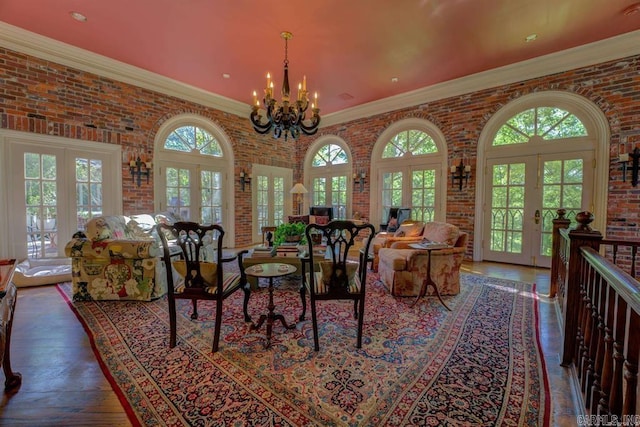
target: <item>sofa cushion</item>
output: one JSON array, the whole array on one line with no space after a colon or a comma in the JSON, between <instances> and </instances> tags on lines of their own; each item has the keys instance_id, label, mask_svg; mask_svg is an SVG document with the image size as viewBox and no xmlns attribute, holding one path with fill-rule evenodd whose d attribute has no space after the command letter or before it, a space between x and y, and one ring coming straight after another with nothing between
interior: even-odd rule
<instances>
[{"instance_id":1,"label":"sofa cushion","mask_svg":"<svg viewBox=\"0 0 640 427\"><path fill-rule=\"evenodd\" d=\"M451 246L455 245L459 235L459 228L452 224L434 221L435 222L428 222L425 224L422 236L429 241L445 243Z\"/></svg>"},{"instance_id":2,"label":"sofa cushion","mask_svg":"<svg viewBox=\"0 0 640 427\"><path fill-rule=\"evenodd\" d=\"M101 216L99 217L95 217L88 221L86 225L86 234L87 238L93 241L100 241L110 239L122 239L126 237L126 224L129 220L129 218L125 216Z\"/></svg>"},{"instance_id":3,"label":"sofa cushion","mask_svg":"<svg viewBox=\"0 0 640 427\"><path fill-rule=\"evenodd\" d=\"M423 222L405 222L400 225L396 232L394 233L394 237L416 237L420 235L423 230L424 224Z\"/></svg>"},{"instance_id":4,"label":"sofa cushion","mask_svg":"<svg viewBox=\"0 0 640 427\"><path fill-rule=\"evenodd\" d=\"M154 216L147 214L139 214L135 215L130 215L131 221L129 222L135 221L140 228L147 232L151 232L151 230L155 227L156 223Z\"/></svg>"},{"instance_id":5,"label":"sofa cushion","mask_svg":"<svg viewBox=\"0 0 640 427\"><path fill-rule=\"evenodd\" d=\"M136 240L154 240L150 232L150 228L147 232L138 222L132 219L126 225L126 238Z\"/></svg>"}]
</instances>

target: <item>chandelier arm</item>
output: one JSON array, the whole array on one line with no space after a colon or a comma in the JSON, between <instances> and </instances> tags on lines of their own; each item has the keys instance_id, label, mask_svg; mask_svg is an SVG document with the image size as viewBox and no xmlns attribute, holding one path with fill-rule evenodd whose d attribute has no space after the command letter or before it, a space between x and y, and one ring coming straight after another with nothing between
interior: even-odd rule
<instances>
[{"instance_id":1,"label":"chandelier arm","mask_svg":"<svg viewBox=\"0 0 640 427\"><path fill-rule=\"evenodd\" d=\"M306 133L304 134L310 135L310 134L306 132L313 132L313 134L315 134L319 125L320 121L320 117L319 115L315 115L310 118L311 122L309 126L305 125L303 121L301 122L300 123L300 128Z\"/></svg>"}]
</instances>

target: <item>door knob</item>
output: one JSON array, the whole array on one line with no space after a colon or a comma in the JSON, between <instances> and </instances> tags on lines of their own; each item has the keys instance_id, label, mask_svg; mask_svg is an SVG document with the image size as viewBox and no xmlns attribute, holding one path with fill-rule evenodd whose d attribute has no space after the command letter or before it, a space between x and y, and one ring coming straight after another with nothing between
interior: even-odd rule
<instances>
[{"instance_id":1,"label":"door knob","mask_svg":"<svg viewBox=\"0 0 640 427\"><path fill-rule=\"evenodd\" d=\"M540 223L541 215L540 210L536 210L535 212L534 219L535 223L538 224Z\"/></svg>"}]
</instances>

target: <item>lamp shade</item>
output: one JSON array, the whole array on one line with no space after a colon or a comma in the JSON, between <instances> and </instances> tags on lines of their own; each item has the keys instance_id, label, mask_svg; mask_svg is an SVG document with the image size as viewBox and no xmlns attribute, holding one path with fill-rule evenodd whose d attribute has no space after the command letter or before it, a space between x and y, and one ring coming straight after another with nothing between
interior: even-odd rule
<instances>
[{"instance_id":1,"label":"lamp shade","mask_svg":"<svg viewBox=\"0 0 640 427\"><path fill-rule=\"evenodd\" d=\"M295 194L305 194L309 192L307 190L302 183L296 183L290 191L290 193Z\"/></svg>"}]
</instances>

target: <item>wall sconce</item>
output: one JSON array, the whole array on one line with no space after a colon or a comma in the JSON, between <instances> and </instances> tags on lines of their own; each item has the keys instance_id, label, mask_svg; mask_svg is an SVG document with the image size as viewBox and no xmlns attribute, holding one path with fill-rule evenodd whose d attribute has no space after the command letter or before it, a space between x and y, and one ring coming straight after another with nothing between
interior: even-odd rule
<instances>
[{"instance_id":1,"label":"wall sconce","mask_svg":"<svg viewBox=\"0 0 640 427\"><path fill-rule=\"evenodd\" d=\"M139 188L141 184L141 177L146 175L146 180L147 184L149 183L151 168L152 170L152 162L150 156L145 156L135 152L129 154L129 165L130 173L132 178L132 182L136 183Z\"/></svg>"},{"instance_id":2,"label":"wall sconce","mask_svg":"<svg viewBox=\"0 0 640 427\"><path fill-rule=\"evenodd\" d=\"M467 184L470 177L471 169L471 165L464 165L463 160L464 159L460 159L460 162L458 166L452 165L450 168L451 177L452 181L452 187L455 187L456 180L458 183L460 192L462 190L463 180L465 185Z\"/></svg>"},{"instance_id":3,"label":"wall sconce","mask_svg":"<svg viewBox=\"0 0 640 427\"><path fill-rule=\"evenodd\" d=\"M631 174L632 172L631 182L633 187L637 187L639 180L640 158L640 149L636 146L631 153L620 153L619 155L618 162L622 164L622 172L623 182L626 182L626 178L627 170L629 169L627 165L631 158Z\"/></svg>"},{"instance_id":4,"label":"wall sconce","mask_svg":"<svg viewBox=\"0 0 640 427\"><path fill-rule=\"evenodd\" d=\"M245 172L243 169L240 173L240 180L241 186L243 193L245 190L245 185L250 185L252 177L251 174L245 174Z\"/></svg>"},{"instance_id":5,"label":"wall sconce","mask_svg":"<svg viewBox=\"0 0 640 427\"><path fill-rule=\"evenodd\" d=\"M361 172L357 174L354 173L353 176L354 184L359 184L360 186L360 192L363 192L364 188L364 185L366 181L366 174L364 170L361 170Z\"/></svg>"}]
</instances>

